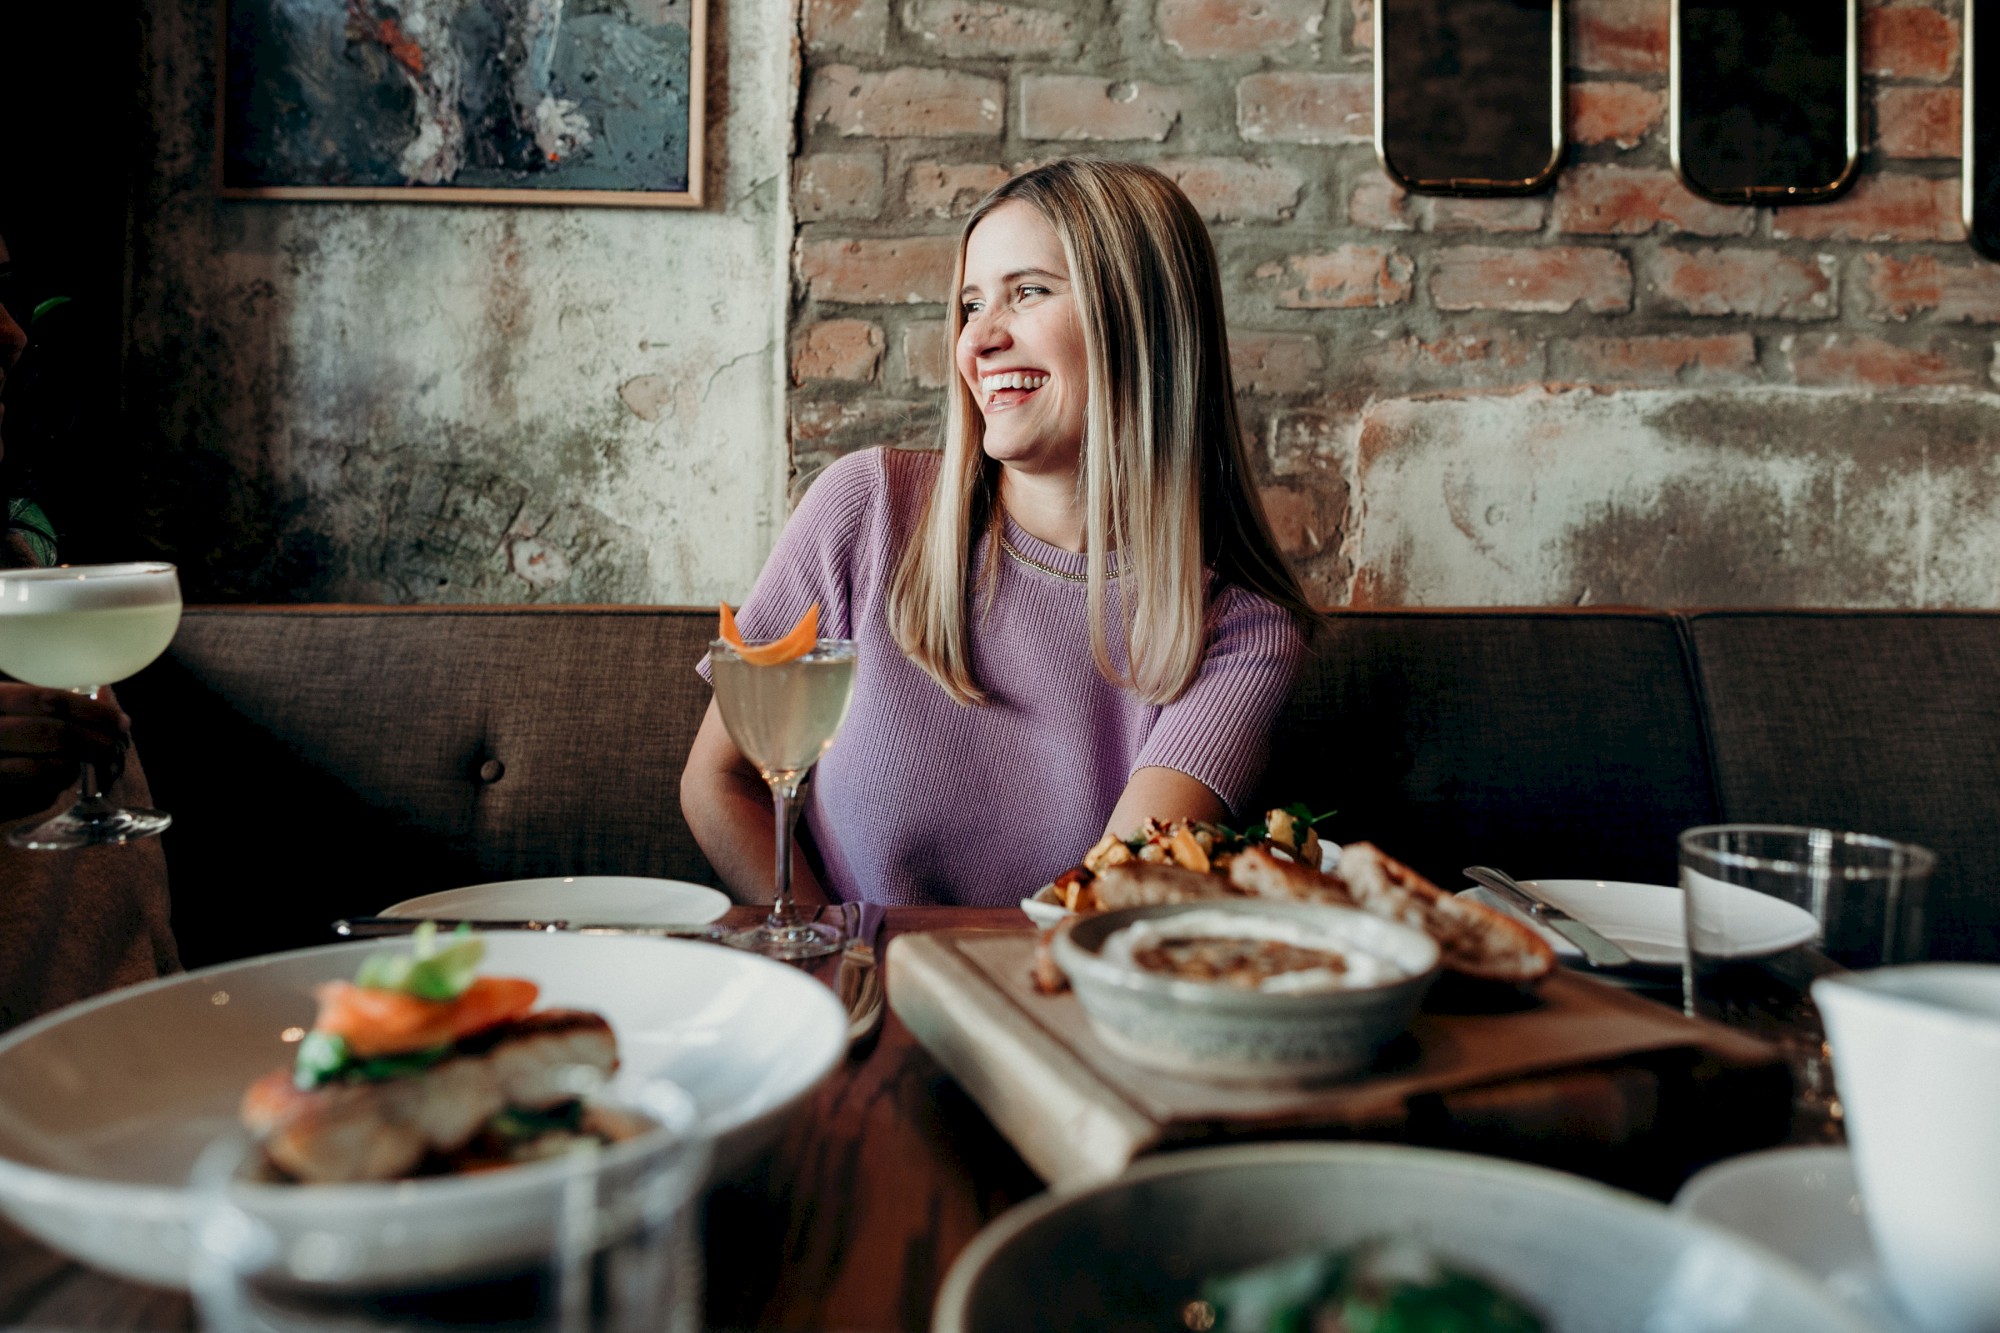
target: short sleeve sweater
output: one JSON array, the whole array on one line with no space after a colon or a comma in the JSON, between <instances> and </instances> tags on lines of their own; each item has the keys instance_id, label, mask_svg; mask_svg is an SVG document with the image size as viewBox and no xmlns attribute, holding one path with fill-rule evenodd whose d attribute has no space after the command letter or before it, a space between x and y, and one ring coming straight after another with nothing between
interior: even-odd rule
<instances>
[{"instance_id":1,"label":"short sleeve sweater","mask_svg":"<svg viewBox=\"0 0 2000 1333\"><path fill-rule=\"evenodd\" d=\"M850 714L810 783L804 816L831 896L887 904L1007 905L1018 901L1076 862L1097 839L1134 771L1159 765L1190 774L1237 811L1260 777L1275 719L1303 667L1303 638L1289 613L1259 596L1225 585L1213 594L1206 652L1197 680L1173 703L1159 707L1102 678L1090 653L1083 556L1040 542L1007 519L1007 542L1027 560L1073 576L1066 578L1013 558L998 560L990 605L982 588L970 598L972 667L989 703L961 706L899 650L887 620L888 591L900 553L917 525L940 461L936 454L877 449L843 457L817 478L791 519L737 619L746 639L775 639L818 602L822 636L856 639L858 660ZM985 569L989 538L981 537L972 568Z\"/></svg>"}]
</instances>

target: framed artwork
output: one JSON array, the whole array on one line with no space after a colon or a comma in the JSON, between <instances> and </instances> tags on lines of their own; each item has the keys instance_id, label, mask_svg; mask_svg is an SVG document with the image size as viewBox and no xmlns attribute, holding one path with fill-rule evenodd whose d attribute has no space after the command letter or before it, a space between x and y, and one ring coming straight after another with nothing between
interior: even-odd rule
<instances>
[{"instance_id":1,"label":"framed artwork","mask_svg":"<svg viewBox=\"0 0 2000 1333\"><path fill-rule=\"evenodd\" d=\"M224 0L217 157L222 196L258 199L694 207L702 204L706 0Z\"/></svg>"}]
</instances>

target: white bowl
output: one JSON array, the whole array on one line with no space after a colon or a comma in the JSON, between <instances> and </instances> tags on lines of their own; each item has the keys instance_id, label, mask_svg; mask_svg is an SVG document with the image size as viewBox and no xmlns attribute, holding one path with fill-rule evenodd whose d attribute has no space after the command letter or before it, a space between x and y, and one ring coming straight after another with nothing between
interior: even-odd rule
<instances>
[{"instance_id":1,"label":"white bowl","mask_svg":"<svg viewBox=\"0 0 2000 1333\"><path fill-rule=\"evenodd\" d=\"M716 889L676 880L621 876L576 876L516 880L468 886L411 898L381 910L381 916L449 920L564 920L576 925L696 925L716 921L730 909L730 899Z\"/></svg>"},{"instance_id":2,"label":"white bowl","mask_svg":"<svg viewBox=\"0 0 2000 1333\"><path fill-rule=\"evenodd\" d=\"M1042 1195L1006 1213L980 1233L949 1270L935 1306L932 1333L1023 1333L1088 1328L1100 1333L1176 1328L1204 1279L1290 1255L1343 1249L1374 1238L1407 1238L1517 1294L1561 1333L1862 1333L1870 1329L1800 1272L1739 1237L1671 1213L1658 1204L1563 1173L1485 1158L1398 1146L1276 1143L1179 1152L1145 1160L1115 1180L1077 1193Z\"/></svg>"},{"instance_id":3,"label":"white bowl","mask_svg":"<svg viewBox=\"0 0 2000 1333\"><path fill-rule=\"evenodd\" d=\"M1439 970L1440 947L1422 931L1351 908L1264 900L1224 899L1123 909L1090 916L1067 925L1054 937L1053 957L1070 981L1094 1033L1117 1055L1136 1064L1203 1081L1262 1084L1308 1084L1344 1077L1359 1071L1406 1028ZM1282 921L1341 939L1346 946L1395 964L1402 975L1376 985L1306 993L1272 993L1156 975L1101 955L1110 936L1136 922L1162 920L1189 914Z\"/></svg>"},{"instance_id":4,"label":"white bowl","mask_svg":"<svg viewBox=\"0 0 2000 1333\"><path fill-rule=\"evenodd\" d=\"M1545 898L1623 948L1638 965L1679 968L1686 959L1684 892L1679 887L1628 882L1564 879L1523 881ZM1728 934L1716 951L1726 957L1751 957L1775 953L1813 940L1819 931L1810 912L1778 898L1735 885L1716 885L1718 895L1729 900ZM1576 945L1484 888L1474 887L1460 893L1535 927L1562 958L1582 957Z\"/></svg>"},{"instance_id":5,"label":"white bowl","mask_svg":"<svg viewBox=\"0 0 2000 1333\"><path fill-rule=\"evenodd\" d=\"M0 1039L0 1211L49 1245L115 1274L170 1287L187 1284L188 1174L204 1146L232 1128L245 1086L294 1055L284 1033L311 1024L315 984L351 977L361 958L385 946L371 941L335 945L228 964L111 993L44 1017ZM824 1079L846 1052L846 1014L829 987L784 964L707 944L642 938L492 933L483 971L535 980L544 1006L590 1009L607 1017L618 1039L623 1067L611 1090L656 1077L675 1082L693 1098L704 1135L715 1138L718 1172L738 1166L776 1137L786 1116ZM476 1178L405 1183L383 1188L455 1190L459 1209L500 1201L520 1186L503 1171Z\"/></svg>"}]
</instances>

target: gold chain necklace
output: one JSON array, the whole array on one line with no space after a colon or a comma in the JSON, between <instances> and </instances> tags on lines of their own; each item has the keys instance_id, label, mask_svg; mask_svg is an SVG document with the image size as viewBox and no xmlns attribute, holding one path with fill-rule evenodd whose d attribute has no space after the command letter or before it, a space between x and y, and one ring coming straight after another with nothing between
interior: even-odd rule
<instances>
[{"instance_id":1,"label":"gold chain necklace","mask_svg":"<svg viewBox=\"0 0 2000 1333\"><path fill-rule=\"evenodd\" d=\"M1021 552L1009 541L1003 531L1000 535L1000 543L1005 554L1020 564L1069 582L1083 584L1088 582L1087 575L1076 574L1051 566ZM1119 577L1121 571L1118 567L1107 568L1106 577L1113 579Z\"/></svg>"}]
</instances>

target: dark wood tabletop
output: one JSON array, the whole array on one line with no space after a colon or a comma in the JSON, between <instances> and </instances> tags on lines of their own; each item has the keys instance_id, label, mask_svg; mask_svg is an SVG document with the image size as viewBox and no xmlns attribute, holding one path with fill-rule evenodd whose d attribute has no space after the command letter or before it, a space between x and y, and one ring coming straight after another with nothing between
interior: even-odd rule
<instances>
[{"instance_id":1,"label":"dark wood tabletop","mask_svg":"<svg viewBox=\"0 0 2000 1333\"><path fill-rule=\"evenodd\" d=\"M773 1150L710 1195L705 1230L707 1327L714 1329L804 1329L865 1332L927 1329L932 1302L949 1266L987 1222L1044 1186L979 1109L891 1012L877 1036L857 1047L792 1120ZM1775 1099L1782 1119L1784 1087L1748 1086L1728 1095L1699 1071L1639 1061L1571 1071L1441 1101L1403 1136L1409 1141L1540 1160L1665 1198L1695 1164L1775 1141L1783 1132L1749 1128L1736 1109ZM190 1303L182 1294L122 1282L68 1261L0 1222L0 1328L182 1330L194 1326ZM887 913L885 936L940 929L1023 929L1017 909L897 908ZM1583 1129L1624 1120L1724 1127L1713 1139L1637 1137L1621 1145L1598 1142ZM830 959L809 968L831 985L838 971ZM748 925L763 912L739 907L727 920Z\"/></svg>"}]
</instances>

